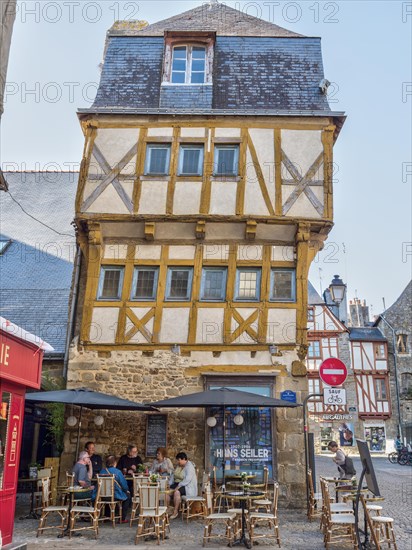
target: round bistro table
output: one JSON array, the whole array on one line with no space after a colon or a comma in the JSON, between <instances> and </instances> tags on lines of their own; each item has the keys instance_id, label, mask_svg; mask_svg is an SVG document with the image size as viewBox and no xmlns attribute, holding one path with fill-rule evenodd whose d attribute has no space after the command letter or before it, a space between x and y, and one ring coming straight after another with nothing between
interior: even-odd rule
<instances>
[{"instance_id":1,"label":"round bistro table","mask_svg":"<svg viewBox=\"0 0 412 550\"><path fill-rule=\"evenodd\" d=\"M227 491L225 495L239 501L242 512L241 531L241 535L240 539L234 542L234 546L238 546L243 545L249 549L253 547L250 541L247 537L245 528L246 520L245 511L247 502L253 500L259 499L263 497L265 492L257 491L250 491L245 493L244 491Z\"/></svg>"},{"instance_id":2,"label":"round bistro table","mask_svg":"<svg viewBox=\"0 0 412 550\"><path fill-rule=\"evenodd\" d=\"M62 538L69 535L70 523L70 514L73 507L74 499L74 493L91 493L94 487L81 488L83 487L68 487L64 490L69 496L68 512L67 527L62 533L58 535L58 538Z\"/></svg>"}]
</instances>

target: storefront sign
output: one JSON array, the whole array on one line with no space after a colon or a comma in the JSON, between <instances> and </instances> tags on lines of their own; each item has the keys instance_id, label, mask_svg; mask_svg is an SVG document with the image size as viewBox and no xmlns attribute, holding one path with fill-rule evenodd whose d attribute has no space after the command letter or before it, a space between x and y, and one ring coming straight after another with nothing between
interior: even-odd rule
<instances>
[{"instance_id":1,"label":"storefront sign","mask_svg":"<svg viewBox=\"0 0 412 550\"><path fill-rule=\"evenodd\" d=\"M22 343L20 339L0 331L0 377L13 382L36 389L40 388L41 367L43 355L43 350L31 343L26 342Z\"/></svg>"},{"instance_id":2,"label":"storefront sign","mask_svg":"<svg viewBox=\"0 0 412 550\"><path fill-rule=\"evenodd\" d=\"M281 400L283 400L295 403L297 402L296 393L296 392L290 390L286 390L282 392L281 391L280 396Z\"/></svg>"},{"instance_id":3,"label":"storefront sign","mask_svg":"<svg viewBox=\"0 0 412 550\"><path fill-rule=\"evenodd\" d=\"M323 391L323 401L325 405L346 405L346 390L342 388L325 387Z\"/></svg>"},{"instance_id":4,"label":"storefront sign","mask_svg":"<svg viewBox=\"0 0 412 550\"><path fill-rule=\"evenodd\" d=\"M326 421L341 420L352 420L353 418L353 416L349 414L325 414L321 417Z\"/></svg>"}]
</instances>

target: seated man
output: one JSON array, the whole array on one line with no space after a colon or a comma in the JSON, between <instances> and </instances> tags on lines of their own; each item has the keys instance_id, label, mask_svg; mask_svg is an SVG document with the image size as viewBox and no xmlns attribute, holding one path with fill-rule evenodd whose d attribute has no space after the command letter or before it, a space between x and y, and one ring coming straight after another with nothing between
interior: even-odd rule
<instances>
[{"instance_id":1,"label":"seated man","mask_svg":"<svg viewBox=\"0 0 412 550\"><path fill-rule=\"evenodd\" d=\"M121 471L117 467L117 459L113 456L109 456L106 460L106 468L102 469L100 473L102 475L113 475L115 480L114 485L114 494L115 500L119 500L122 501L122 518L121 523L127 523L128 521L126 518L131 502L131 497L127 482L124 477Z\"/></svg>"},{"instance_id":2,"label":"seated man","mask_svg":"<svg viewBox=\"0 0 412 550\"><path fill-rule=\"evenodd\" d=\"M138 450L136 444L130 444L127 448L127 454L121 456L118 462L117 467L123 474L124 476L128 475L132 475L138 473L138 465L143 464L142 460L138 454ZM133 497L133 480L127 480L128 485L130 493L131 493Z\"/></svg>"},{"instance_id":3,"label":"seated man","mask_svg":"<svg viewBox=\"0 0 412 550\"><path fill-rule=\"evenodd\" d=\"M178 466L183 467L183 472L184 476L182 481L181 481L175 486L174 495L174 511L170 519L173 519L177 518L181 500L181 496L185 496L190 497L197 496L198 492L198 485L195 467L193 463L189 460L185 452L180 452L175 456L178 462Z\"/></svg>"},{"instance_id":4,"label":"seated man","mask_svg":"<svg viewBox=\"0 0 412 550\"><path fill-rule=\"evenodd\" d=\"M72 469L72 473L74 473L74 486L80 486L86 488L91 486L92 470L92 466L91 461L89 455L87 451L80 452L78 460Z\"/></svg>"},{"instance_id":5,"label":"seated man","mask_svg":"<svg viewBox=\"0 0 412 550\"><path fill-rule=\"evenodd\" d=\"M101 456L97 454L95 454L95 443L91 441L88 441L85 445L85 449L88 453L91 461L92 467L92 477L96 478L96 476L101 470L103 466L103 462Z\"/></svg>"}]
</instances>

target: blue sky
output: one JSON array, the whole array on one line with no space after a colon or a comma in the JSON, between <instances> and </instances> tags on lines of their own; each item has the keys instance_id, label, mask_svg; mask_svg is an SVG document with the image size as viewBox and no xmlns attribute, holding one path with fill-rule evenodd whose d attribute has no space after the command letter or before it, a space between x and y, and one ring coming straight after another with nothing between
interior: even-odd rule
<instances>
[{"instance_id":1,"label":"blue sky","mask_svg":"<svg viewBox=\"0 0 412 550\"><path fill-rule=\"evenodd\" d=\"M332 109L346 112L348 118L335 147L336 174L334 186L335 224L324 249L311 268L311 280L319 291L321 273L323 289L336 273L340 274L348 285L348 297L366 299L375 315L382 310L382 296L388 306L396 299L411 278L412 253L411 216L411 176L405 172L411 170L411 107L412 103L411 42L412 4L408 2L367 1L321 2L311 0L300 2L225 2L231 6L308 36L321 36L326 77L333 83ZM99 78L99 64L102 60L106 31L116 19L141 19L153 22L185 11L204 3L189 1L145 1L141 2L70 0L60 2L46 1L19 1L10 56L6 100L1 132L1 161L3 169L77 169L82 154L83 138L76 114L76 108L89 106L93 99Z\"/></svg>"}]
</instances>

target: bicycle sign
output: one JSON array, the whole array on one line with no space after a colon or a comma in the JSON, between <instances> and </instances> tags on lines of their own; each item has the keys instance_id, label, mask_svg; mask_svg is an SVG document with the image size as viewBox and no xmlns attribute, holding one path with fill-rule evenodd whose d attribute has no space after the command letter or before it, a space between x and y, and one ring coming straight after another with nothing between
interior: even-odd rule
<instances>
[{"instance_id":1,"label":"bicycle sign","mask_svg":"<svg viewBox=\"0 0 412 550\"><path fill-rule=\"evenodd\" d=\"M323 395L324 405L346 405L346 389L341 388L328 387L323 389Z\"/></svg>"}]
</instances>

